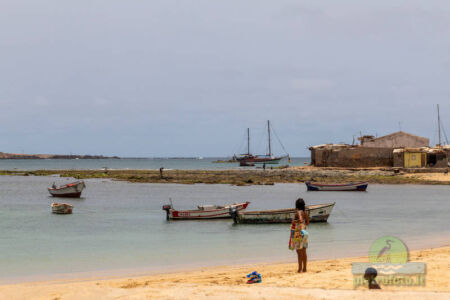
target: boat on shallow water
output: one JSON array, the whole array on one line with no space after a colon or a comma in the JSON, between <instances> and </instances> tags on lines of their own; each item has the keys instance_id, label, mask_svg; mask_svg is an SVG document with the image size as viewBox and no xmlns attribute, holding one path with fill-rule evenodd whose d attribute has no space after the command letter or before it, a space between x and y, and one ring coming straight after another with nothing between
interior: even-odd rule
<instances>
[{"instance_id":1,"label":"boat on shallow water","mask_svg":"<svg viewBox=\"0 0 450 300\"><path fill-rule=\"evenodd\" d=\"M245 210L250 202L245 202L243 203L237 203L223 206L211 205L200 205L197 210L177 210L173 209L172 204L165 205L161 208L166 211L167 215L166 214L167 220L199 220L214 219L231 218L231 215L229 213L230 209L234 209L237 211Z\"/></svg>"},{"instance_id":2,"label":"boat on shallow water","mask_svg":"<svg viewBox=\"0 0 450 300\"><path fill-rule=\"evenodd\" d=\"M86 187L84 181L77 181L75 182L60 186L53 185L52 187L48 188L49 193L54 197L64 197L79 198L84 188Z\"/></svg>"},{"instance_id":3,"label":"boat on shallow water","mask_svg":"<svg viewBox=\"0 0 450 300\"><path fill-rule=\"evenodd\" d=\"M63 203L52 203L51 207L52 209L52 213L57 214L71 214L73 209L73 206L69 204Z\"/></svg>"},{"instance_id":4,"label":"boat on shallow water","mask_svg":"<svg viewBox=\"0 0 450 300\"><path fill-rule=\"evenodd\" d=\"M255 166L255 164L278 164L282 158L288 158L290 163L290 158L288 154L285 156L274 156L272 152L271 139L271 131L270 122L268 119L267 123L268 143L268 153L265 155L255 155L251 154L250 149L250 131L248 127L247 132L247 153L244 154L234 155L233 160L238 161L240 166ZM284 150L284 146L283 147Z\"/></svg>"},{"instance_id":5,"label":"boat on shallow water","mask_svg":"<svg viewBox=\"0 0 450 300\"><path fill-rule=\"evenodd\" d=\"M285 223L291 223L295 216L296 210L294 207L289 209L272 210L254 211L247 211L243 212L232 209L230 209L230 214L233 219L234 223L239 224L262 224ZM310 222L327 222L327 220L330 215L335 203L311 205L307 206L306 210L309 215Z\"/></svg>"},{"instance_id":6,"label":"boat on shallow water","mask_svg":"<svg viewBox=\"0 0 450 300\"><path fill-rule=\"evenodd\" d=\"M352 182L344 184L329 184L306 181L305 183L308 191L366 191L368 184L367 182L362 182L352 183Z\"/></svg>"}]
</instances>

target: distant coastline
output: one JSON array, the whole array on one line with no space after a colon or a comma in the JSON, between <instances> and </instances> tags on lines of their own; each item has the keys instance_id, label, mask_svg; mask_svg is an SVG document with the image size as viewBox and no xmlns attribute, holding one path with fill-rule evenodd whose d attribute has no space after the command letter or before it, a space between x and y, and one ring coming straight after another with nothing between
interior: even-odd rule
<instances>
[{"instance_id":1,"label":"distant coastline","mask_svg":"<svg viewBox=\"0 0 450 300\"><path fill-rule=\"evenodd\" d=\"M0 159L120 159L120 157L116 156L109 157L101 155L72 155L50 154L24 154L6 153L0 152Z\"/></svg>"}]
</instances>

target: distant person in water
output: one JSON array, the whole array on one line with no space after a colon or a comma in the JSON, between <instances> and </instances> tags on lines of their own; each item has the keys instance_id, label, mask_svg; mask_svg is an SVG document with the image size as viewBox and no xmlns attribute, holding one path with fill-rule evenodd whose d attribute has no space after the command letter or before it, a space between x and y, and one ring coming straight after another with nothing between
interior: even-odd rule
<instances>
[{"instance_id":1,"label":"distant person in water","mask_svg":"<svg viewBox=\"0 0 450 300\"><path fill-rule=\"evenodd\" d=\"M160 173L160 179L163 179L163 172L164 168L162 167L159 169Z\"/></svg>"},{"instance_id":2,"label":"distant person in water","mask_svg":"<svg viewBox=\"0 0 450 300\"><path fill-rule=\"evenodd\" d=\"M296 210L295 217L293 221L292 220L292 225L296 225L296 231L299 231L299 236L300 240L295 243L295 248L297 253L298 261L298 272L307 272L307 255L306 250L308 246L308 241L309 235L305 228L309 225L309 216L305 208L305 203L303 198L297 199L295 204Z\"/></svg>"}]
</instances>

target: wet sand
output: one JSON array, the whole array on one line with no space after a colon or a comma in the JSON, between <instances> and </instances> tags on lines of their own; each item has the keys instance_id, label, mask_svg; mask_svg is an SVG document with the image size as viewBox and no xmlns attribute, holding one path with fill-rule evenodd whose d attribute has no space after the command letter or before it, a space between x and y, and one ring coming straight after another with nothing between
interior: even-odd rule
<instances>
[{"instance_id":1,"label":"wet sand","mask_svg":"<svg viewBox=\"0 0 450 300\"><path fill-rule=\"evenodd\" d=\"M450 246L438 248L415 251L410 252L410 261L427 263L426 286L399 287L395 286L382 286L382 290L368 291L364 286L354 289L351 268L351 262L368 262L368 257L349 258L315 261L308 263L308 273L296 273L296 263L282 264L265 264L234 266L224 266L205 268L189 271L155 275L109 279L96 279L88 278L76 280L38 282L14 284L0 286L0 299L259 299L291 299L296 298L321 299L411 299L450 299L450 294ZM263 275L263 283L247 285L245 275L255 270Z\"/></svg>"}]
</instances>

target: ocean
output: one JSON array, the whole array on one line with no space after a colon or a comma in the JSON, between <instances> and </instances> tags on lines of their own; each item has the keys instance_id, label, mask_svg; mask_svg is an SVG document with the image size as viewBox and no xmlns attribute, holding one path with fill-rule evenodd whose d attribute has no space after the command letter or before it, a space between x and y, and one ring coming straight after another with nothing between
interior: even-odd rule
<instances>
[{"instance_id":1,"label":"ocean","mask_svg":"<svg viewBox=\"0 0 450 300\"><path fill-rule=\"evenodd\" d=\"M215 170L222 169L237 169L241 168L238 163L214 163L214 161L228 159L230 158L213 158L209 157L207 158L132 158L110 159L8 159L0 160L0 170L40 170L85 169L102 169L106 167L109 169L158 169L162 167L166 169L187 169ZM291 158L291 163L285 158L280 161L280 164L272 166L288 165L295 166L302 166L309 163L311 159L304 157ZM244 167L247 168L256 168L254 167ZM266 166L270 168L271 164Z\"/></svg>"},{"instance_id":2,"label":"ocean","mask_svg":"<svg viewBox=\"0 0 450 300\"><path fill-rule=\"evenodd\" d=\"M51 213L50 204L58 199L50 197L46 189L52 182L63 183L71 180L67 178L23 176L0 176L0 282L113 275L138 274L186 269L203 266L237 264L259 262L296 262L296 254L288 250L289 224L257 225L234 225L231 220L204 221L167 221L162 206L172 199L175 209L191 209L201 204L223 204L250 201L249 210L284 208L293 207L295 200L301 196L309 204L337 202L328 223L311 224L308 229L310 234L309 259L316 259L367 255L371 243L381 236L392 235L402 239L410 249L448 245L450 241L449 200L450 186L418 185L369 185L368 192L307 192L304 184L277 184L270 186L242 186L197 184L191 185L132 183L107 180L88 180L81 199L67 199L63 201L74 205L73 215L55 215Z\"/></svg>"}]
</instances>

